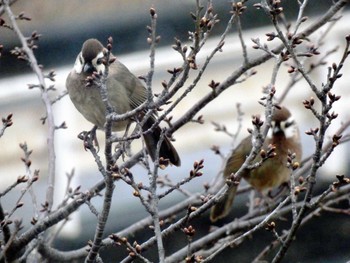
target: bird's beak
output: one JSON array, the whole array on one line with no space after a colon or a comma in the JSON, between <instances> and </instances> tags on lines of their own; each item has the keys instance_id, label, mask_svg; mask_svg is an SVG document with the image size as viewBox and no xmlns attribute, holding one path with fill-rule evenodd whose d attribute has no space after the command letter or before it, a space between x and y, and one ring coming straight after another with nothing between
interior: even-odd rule
<instances>
[{"instance_id":1,"label":"bird's beak","mask_svg":"<svg viewBox=\"0 0 350 263\"><path fill-rule=\"evenodd\" d=\"M87 62L83 65L83 69L84 73L92 74L95 70L94 66L90 63L92 62Z\"/></svg>"},{"instance_id":2,"label":"bird's beak","mask_svg":"<svg viewBox=\"0 0 350 263\"><path fill-rule=\"evenodd\" d=\"M277 134L283 132L283 128L282 130L280 123L278 122L277 121L273 127L273 134Z\"/></svg>"}]
</instances>

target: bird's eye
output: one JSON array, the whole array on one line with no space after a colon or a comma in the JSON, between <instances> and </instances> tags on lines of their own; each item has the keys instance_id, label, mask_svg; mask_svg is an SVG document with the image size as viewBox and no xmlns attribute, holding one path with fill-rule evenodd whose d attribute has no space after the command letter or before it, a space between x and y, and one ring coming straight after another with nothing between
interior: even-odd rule
<instances>
[{"instance_id":1,"label":"bird's eye","mask_svg":"<svg viewBox=\"0 0 350 263\"><path fill-rule=\"evenodd\" d=\"M287 128L293 125L294 125L295 121L294 123L294 120L289 121L285 122L285 128Z\"/></svg>"},{"instance_id":2,"label":"bird's eye","mask_svg":"<svg viewBox=\"0 0 350 263\"><path fill-rule=\"evenodd\" d=\"M82 56L80 54L79 59L80 63L83 64L84 64L84 62Z\"/></svg>"},{"instance_id":3,"label":"bird's eye","mask_svg":"<svg viewBox=\"0 0 350 263\"><path fill-rule=\"evenodd\" d=\"M102 63L102 58L98 58L96 62L97 65L101 65Z\"/></svg>"}]
</instances>

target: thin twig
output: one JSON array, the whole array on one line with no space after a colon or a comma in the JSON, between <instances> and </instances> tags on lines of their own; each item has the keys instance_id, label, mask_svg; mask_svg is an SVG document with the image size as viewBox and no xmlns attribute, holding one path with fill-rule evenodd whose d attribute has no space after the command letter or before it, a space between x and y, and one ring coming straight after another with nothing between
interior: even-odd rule
<instances>
[{"instance_id":1,"label":"thin twig","mask_svg":"<svg viewBox=\"0 0 350 263\"><path fill-rule=\"evenodd\" d=\"M206 258L203 262L208 262L211 260L218 254L223 250L228 247L231 246L236 243L239 243L241 239L243 239L251 235L258 230L266 226L266 225L270 220L272 218L278 213L280 209L288 203L290 199L287 197L268 215L259 223L254 226L253 228L248 231L237 237L233 240L229 242L224 244L219 248L210 256Z\"/></svg>"},{"instance_id":2,"label":"thin twig","mask_svg":"<svg viewBox=\"0 0 350 263\"><path fill-rule=\"evenodd\" d=\"M51 211L54 199L55 175L55 166L56 162L55 147L54 142L56 126L55 125L54 116L51 102L48 93L48 89L45 82L44 75L37 61L32 49L28 45L27 40L19 28L15 16L10 7L10 0L3 0L3 7L9 18L13 27L14 32L16 33L22 45L23 50L27 54L30 65L32 69L36 75L39 81L40 85L41 97L43 102L45 106L48 126L47 142L48 158L48 177L47 189L46 193L47 211Z\"/></svg>"},{"instance_id":3,"label":"thin twig","mask_svg":"<svg viewBox=\"0 0 350 263\"><path fill-rule=\"evenodd\" d=\"M113 112L113 108L110 103L108 98L107 83L107 78L109 73L110 53L112 46L112 40L111 36L108 40L110 48L108 50L106 56L106 64L105 69L98 83L100 94L106 110L105 138L105 148L104 153L106 160L106 166L105 173L101 173L104 177L106 188L104 195L102 210L98 217L98 222L96 227L94 239L92 243L91 248L85 262L93 262L95 261L101 246L102 238L105 228L110 210L111 206L114 189L114 183L111 170L113 166L112 147L112 142L107 140L111 137L112 131L112 121L107 117ZM95 152L94 156L97 156L97 153L94 147L90 147L90 151Z\"/></svg>"}]
</instances>

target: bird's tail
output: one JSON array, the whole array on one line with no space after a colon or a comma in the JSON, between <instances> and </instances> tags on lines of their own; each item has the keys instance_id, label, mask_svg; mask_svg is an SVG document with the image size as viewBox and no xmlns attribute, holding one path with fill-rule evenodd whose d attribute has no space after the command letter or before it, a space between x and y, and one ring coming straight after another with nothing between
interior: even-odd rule
<instances>
[{"instance_id":1,"label":"bird's tail","mask_svg":"<svg viewBox=\"0 0 350 263\"><path fill-rule=\"evenodd\" d=\"M210 219L213 223L214 222L228 215L230 211L235 198L238 186L238 184L235 184L231 185L223 199L221 200L215 205L211 208Z\"/></svg>"},{"instance_id":2,"label":"bird's tail","mask_svg":"<svg viewBox=\"0 0 350 263\"><path fill-rule=\"evenodd\" d=\"M164 139L162 142L159 153L159 157L162 157L166 159L169 159L170 163L171 163L176 166L180 166L181 165L181 161L179 156L176 150L170 141L167 137L164 137ZM148 132L144 134L144 137L147 149L149 154L153 161L154 161L157 155L157 145L161 135L161 128L158 126L154 128L152 132ZM153 117L150 117L145 123L142 128L143 131L146 131L150 129L153 125L155 121Z\"/></svg>"}]
</instances>

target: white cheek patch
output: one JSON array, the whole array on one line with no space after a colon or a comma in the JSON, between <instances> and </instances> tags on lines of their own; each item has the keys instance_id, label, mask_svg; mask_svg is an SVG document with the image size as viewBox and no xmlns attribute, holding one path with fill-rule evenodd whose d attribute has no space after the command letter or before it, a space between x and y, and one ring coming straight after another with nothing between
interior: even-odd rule
<instances>
[{"instance_id":1,"label":"white cheek patch","mask_svg":"<svg viewBox=\"0 0 350 263\"><path fill-rule=\"evenodd\" d=\"M296 123L292 117L291 117L287 119L287 120L280 123L280 129L283 131L286 138L292 138L296 136L298 136L298 129ZM272 139L273 135L274 128L276 124L275 120L271 122L271 127L268 132L267 137L268 139Z\"/></svg>"},{"instance_id":2,"label":"white cheek patch","mask_svg":"<svg viewBox=\"0 0 350 263\"><path fill-rule=\"evenodd\" d=\"M105 68L105 66L101 61L104 57L105 56L103 52L100 52L92 61L92 65L93 65L97 72L104 72Z\"/></svg>"},{"instance_id":3,"label":"white cheek patch","mask_svg":"<svg viewBox=\"0 0 350 263\"><path fill-rule=\"evenodd\" d=\"M273 121L271 121L271 127L270 127L266 136L268 139L272 139L273 135L273 127L275 126L275 122Z\"/></svg>"},{"instance_id":4,"label":"white cheek patch","mask_svg":"<svg viewBox=\"0 0 350 263\"><path fill-rule=\"evenodd\" d=\"M73 67L76 73L79 74L82 72L84 60L83 59L81 54L80 52L76 59L74 66L75 67Z\"/></svg>"},{"instance_id":5,"label":"white cheek patch","mask_svg":"<svg viewBox=\"0 0 350 263\"><path fill-rule=\"evenodd\" d=\"M296 123L292 117L289 117L287 120L281 123L281 127L284 131L286 138L291 138L295 137L298 133L298 129Z\"/></svg>"}]
</instances>

